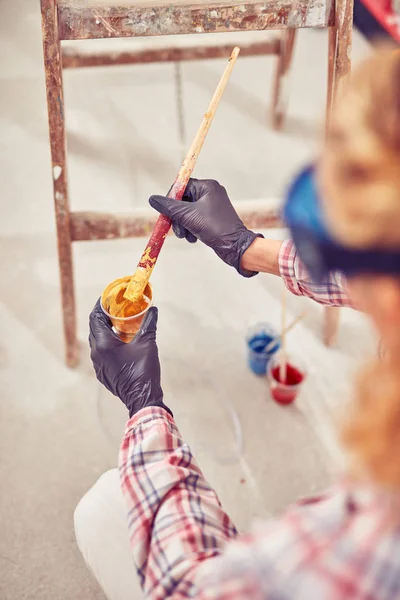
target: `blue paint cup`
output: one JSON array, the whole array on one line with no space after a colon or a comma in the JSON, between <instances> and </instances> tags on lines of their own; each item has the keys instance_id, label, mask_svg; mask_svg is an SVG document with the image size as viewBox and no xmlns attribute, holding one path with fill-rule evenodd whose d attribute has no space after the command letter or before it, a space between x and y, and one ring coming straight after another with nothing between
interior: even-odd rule
<instances>
[{"instance_id":1,"label":"blue paint cup","mask_svg":"<svg viewBox=\"0 0 400 600\"><path fill-rule=\"evenodd\" d=\"M247 334L248 358L248 365L252 372L259 376L265 376L267 372L268 364L272 356L276 353L280 346L280 341L278 340L272 346L268 348L273 340L278 336L277 332L269 325L264 323L260 323L251 328Z\"/></svg>"}]
</instances>

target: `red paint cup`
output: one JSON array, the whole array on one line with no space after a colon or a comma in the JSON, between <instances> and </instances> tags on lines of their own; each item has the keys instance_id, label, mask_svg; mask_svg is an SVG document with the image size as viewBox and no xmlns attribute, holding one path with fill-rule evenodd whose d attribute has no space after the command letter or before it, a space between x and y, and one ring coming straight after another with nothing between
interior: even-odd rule
<instances>
[{"instance_id":1,"label":"red paint cup","mask_svg":"<svg viewBox=\"0 0 400 600\"><path fill-rule=\"evenodd\" d=\"M281 371L280 366L281 364L280 355L273 357L269 364L268 373L268 378L272 397L278 404L287 405L294 402L301 388L303 382L306 376L306 370L302 362L296 357L286 357L286 376L285 381L281 381Z\"/></svg>"}]
</instances>

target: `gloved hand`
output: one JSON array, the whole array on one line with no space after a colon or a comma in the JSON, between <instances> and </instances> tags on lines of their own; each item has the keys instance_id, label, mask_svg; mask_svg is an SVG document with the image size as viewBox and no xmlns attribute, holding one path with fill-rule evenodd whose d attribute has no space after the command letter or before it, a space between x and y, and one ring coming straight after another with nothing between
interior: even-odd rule
<instances>
[{"instance_id":1,"label":"gloved hand","mask_svg":"<svg viewBox=\"0 0 400 600\"><path fill-rule=\"evenodd\" d=\"M158 406L164 408L172 415L171 411L163 404L163 394L160 381L160 365L156 340L156 334L158 315L158 310L154 307L150 308L145 317L138 332L132 342L127 344L121 341L113 331L111 323L101 308L99 299L90 315L89 323L90 327L89 342L91 350L91 357L97 378L108 390L121 399L128 409L130 418L142 408L150 406Z\"/></svg>"},{"instance_id":2,"label":"gloved hand","mask_svg":"<svg viewBox=\"0 0 400 600\"><path fill-rule=\"evenodd\" d=\"M234 267L243 276L250 277L256 274L256 272L244 270L241 266L241 257L257 237L264 237L247 229L237 214L228 197L226 190L217 181L190 179L182 201L159 196L151 196L149 200L151 206L172 220L174 233L180 238L186 238L191 244L199 239L205 244L213 249L224 262Z\"/></svg>"}]
</instances>

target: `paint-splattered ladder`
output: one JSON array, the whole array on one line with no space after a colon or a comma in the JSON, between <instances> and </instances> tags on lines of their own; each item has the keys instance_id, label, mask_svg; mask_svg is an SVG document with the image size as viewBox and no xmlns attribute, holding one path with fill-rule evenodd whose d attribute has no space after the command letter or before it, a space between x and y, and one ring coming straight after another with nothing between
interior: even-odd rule
<instances>
[{"instance_id":1,"label":"paint-splattered ladder","mask_svg":"<svg viewBox=\"0 0 400 600\"><path fill-rule=\"evenodd\" d=\"M64 68L190 60L228 56L233 45L152 48L136 52L123 52L103 54L62 50L61 43L65 40L173 35L180 34L282 30L280 34L264 40L241 45L241 56L271 54L278 56L273 98L273 124L277 129L282 126L285 108L282 83L290 65L296 29L307 27L329 28L328 94L327 117L340 79L348 74L350 66L353 0L337 0L336 4L329 0L238 0L205 0L194 2L187 0L176 0L172 3L164 0L41 0L44 55L55 204L67 364L74 367L79 359L77 336L72 255L72 242L81 240L108 239L146 235L155 221L141 217L81 212L71 212L69 208L66 156L63 87L62 74ZM266 211L262 204L257 208L251 207L242 216L250 227L257 228L276 226L280 222L276 211ZM337 311L327 308L324 334L325 342L330 343L337 326Z\"/></svg>"}]
</instances>

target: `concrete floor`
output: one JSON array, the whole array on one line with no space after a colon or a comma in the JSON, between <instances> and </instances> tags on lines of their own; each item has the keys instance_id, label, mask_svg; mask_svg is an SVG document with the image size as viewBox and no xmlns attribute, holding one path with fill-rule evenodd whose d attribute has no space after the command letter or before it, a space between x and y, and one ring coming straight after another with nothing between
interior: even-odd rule
<instances>
[{"instance_id":1,"label":"concrete floor","mask_svg":"<svg viewBox=\"0 0 400 600\"><path fill-rule=\"evenodd\" d=\"M0 128L2 216L0 223L1 248L0 353L0 596L3 600L105 598L85 568L75 544L72 521L75 504L101 473L115 465L125 414L117 400L103 391L94 378L87 348L87 315L105 285L115 277L132 272L145 240L83 243L74 248L82 362L74 372L64 366L47 124L38 3L27 0L4 0L0 6ZM330 416L347 394L350 375L363 356L374 350L374 338L363 318L352 311L343 311L340 334L335 348L328 350L320 344L321 308L304 299L289 298L289 317L308 306L308 317L289 337L289 349L304 356L311 372L297 405L284 410L271 401L264 381L252 376L245 365L245 328L261 319L279 326L281 281L263 276L244 282L200 245L189 248L177 239L169 239L152 279L160 312L159 339L165 395L183 432L196 449L201 464L239 528L246 528L253 517L277 513L295 498L325 485L339 455ZM73 208L122 211L146 206L148 195L168 190L180 164L172 64L70 72L65 75L71 202ZM288 175L314 152L323 110L327 39L324 31L305 31L300 34L293 67L288 124L282 134L273 133L268 126L268 110L274 59L268 58L240 59L196 170L196 176L219 178L235 200L279 197ZM189 140L195 131L225 62L215 61L183 65L185 116ZM245 447L242 457L227 465L220 461L236 452L230 417L231 405L239 413ZM365 43L355 35L355 56L361 56L368 50Z\"/></svg>"}]
</instances>

